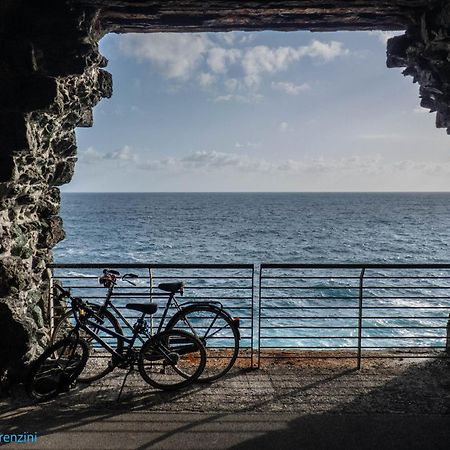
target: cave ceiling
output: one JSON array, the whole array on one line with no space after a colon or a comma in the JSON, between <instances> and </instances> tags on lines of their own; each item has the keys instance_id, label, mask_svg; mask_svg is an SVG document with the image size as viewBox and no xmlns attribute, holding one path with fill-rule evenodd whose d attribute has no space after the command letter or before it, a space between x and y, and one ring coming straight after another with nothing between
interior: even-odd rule
<instances>
[{"instance_id":1,"label":"cave ceiling","mask_svg":"<svg viewBox=\"0 0 450 450\"><path fill-rule=\"evenodd\" d=\"M76 6L97 8L99 12L99 22L104 30L122 33L128 32L193 31L270 30L297 30L301 29L315 31L352 30L396 30L405 29L409 24L414 23L424 10L430 10L442 4L442 0L312 0L286 1L189 1L107 0L68 0Z\"/></svg>"}]
</instances>

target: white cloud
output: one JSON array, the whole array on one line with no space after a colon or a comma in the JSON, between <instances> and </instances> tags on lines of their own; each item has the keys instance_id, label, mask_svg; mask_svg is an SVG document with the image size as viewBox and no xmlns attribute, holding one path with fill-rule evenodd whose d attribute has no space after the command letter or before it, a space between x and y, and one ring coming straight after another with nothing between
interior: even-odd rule
<instances>
[{"instance_id":1,"label":"white cloud","mask_svg":"<svg viewBox=\"0 0 450 450\"><path fill-rule=\"evenodd\" d=\"M251 142L249 141L245 143L237 142L235 144L235 148L243 148L241 149L250 148L257 148L261 147L261 143L257 142Z\"/></svg>"},{"instance_id":2,"label":"white cloud","mask_svg":"<svg viewBox=\"0 0 450 450\"><path fill-rule=\"evenodd\" d=\"M430 112L430 110L426 108L419 106L413 109L414 114L415 113L420 114L429 114Z\"/></svg>"},{"instance_id":3,"label":"white cloud","mask_svg":"<svg viewBox=\"0 0 450 450\"><path fill-rule=\"evenodd\" d=\"M240 85L240 84L238 80L234 78L226 79L224 83L228 91L234 92L233 91L237 90Z\"/></svg>"},{"instance_id":4,"label":"white cloud","mask_svg":"<svg viewBox=\"0 0 450 450\"><path fill-rule=\"evenodd\" d=\"M203 72L199 74L198 79L200 86L205 87L209 87L214 84L215 80L216 82L216 78L213 74Z\"/></svg>"},{"instance_id":5,"label":"white cloud","mask_svg":"<svg viewBox=\"0 0 450 450\"><path fill-rule=\"evenodd\" d=\"M261 101L263 97L262 95L255 92L249 92L245 95L237 94L229 94L216 96L213 100L215 102L227 102L234 101L238 103L257 103Z\"/></svg>"},{"instance_id":6,"label":"white cloud","mask_svg":"<svg viewBox=\"0 0 450 450\"><path fill-rule=\"evenodd\" d=\"M201 63L204 55L213 44L207 36L200 34L183 33L178 34L164 33L154 33L141 35L131 34L122 36L119 45L119 49L125 54L136 58L141 61L145 60L150 61L163 73L169 78L188 79Z\"/></svg>"},{"instance_id":7,"label":"white cloud","mask_svg":"<svg viewBox=\"0 0 450 450\"><path fill-rule=\"evenodd\" d=\"M93 147L91 146L84 150L78 150L78 161L82 163L86 163L86 164L101 160L102 159L104 155Z\"/></svg>"},{"instance_id":8,"label":"white cloud","mask_svg":"<svg viewBox=\"0 0 450 450\"><path fill-rule=\"evenodd\" d=\"M386 45L387 41L391 38L395 36L403 34L403 32L387 31L383 31L377 30L375 31L368 31L367 33L376 37L377 37L380 42L384 45Z\"/></svg>"},{"instance_id":9,"label":"white cloud","mask_svg":"<svg viewBox=\"0 0 450 450\"><path fill-rule=\"evenodd\" d=\"M235 32L227 32L223 33L219 33L219 39L221 39L226 45L231 46L236 42L237 38L237 36Z\"/></svg>"},{"instance_id":10,"label":"white cloud","mask_svg":"<svg viewBox=\"0 0 450 450\"><path fill-rule=\"evenodd\" d=\"M227 86L228 91L252 87L256 89L259 85L263 76L287 70L291 64L306 57L323 62L328 62L338 57L349 54L349 50L345 48L341 42L334 41L326 42L314 40L308 45L296 47L289 46L283 47L269 47L264 45L246 46L249 40L243 37L238 44L234 35L221 34L211 37L203 34L181 33L176 34L164 33L142 35L124 35L119 42L119 49L122 53L142 61L148 61L168 78L183 81L196 78L202 87L209 83L212 79L204 74L210 71L214 74L224 76L232 69L238 74L233 77ZM235 44L243 46L244 48L228 47Z\"/></svg>"},{"instance_id":11,"label":"white cloud","mask_svg":"<svg viewBox=\"0 0 450 450\"><path fill-rule=\"evenodd\" d=\"M416 176L425 175L446 177L450 176L450 162L405 160L391 161L384 160L380 155L368 156L355 155L333 159L323 157L299 159L291 159L274 162L261 158L253 157L240 153L230 153L214 151L196 151L184 156L179 157L169 156L161 159L142 161L135 156L128 146L111 153L103 154L91 147L84 151L79 152L80 159L85 163L93 164L102 161L126 161L136 169L165 173L210 172L214 171L230 174L242 172L260 173L291 176L321 174L344 176L363 174L372 175L385 175L390 177L401 176L408 174ZM252 143L243 144L236 143L235 147L240 148L260 145Z\"/></svg>"},{"instance_id":12,"label":"white cloud","mask_svg":"<svg viewBox=\"0 0 450 450\"><path fill-rule=\"evenodd\" d=\"M215 47L209 50L207 58L207 63L210 68L214 73L218 73L222 74L228 71L229 66L235 64L241 57L241 50L233 48L232 49L228 49L217 47Z\"/></svg>"},{"instance_id":13,"label":"white cloud","mask_svg":"<svg viewBox=\"0 0 450 450\"><path fill-rule=\"evenodd\" d=\"M289 130L289 124L287 122L283 121L284 122L279 123L278 128L279 131L283 133Z\"/></svg>"},{"instance_id":14,"label":"white cloud","mask_svg":"<svg viewBox=\"0 0 450 450\"><path fill-rule=\"evenodd\" d=\"M109 152L105 154L103 159L108 160L113 160L128 161L137 162L138 158L130 146L125 145L125 146L120 149Z\"/></svg>"},{"instance_id":15,"label":"white cloud","mask_svg":"<svg viewBox=\"0 0 450 450\"><path fill-rule=\"evenodd\" d=\"M97 150L93 147L89 147L85 150L80 150L78 153L78 158L80 162L85 163L94 163L100 161L123 161L128 162L137 163L139 159L130 146L126 145L120 149L109 152L104 153Z\"/></svg>"},{"instance_id":16,"label":"white cloud","mask_svg":"<svg viewBox=\"0 0 450 450\"><path fill-rule=\"evenodd\" d=\"M311 89L310 85L308 83L304 83L300 85L297 85L291 82L272 82L271 85L274 90L277 90L285 93L289 95L299 95L300 93Z\"/></svg>"}]
</instances>

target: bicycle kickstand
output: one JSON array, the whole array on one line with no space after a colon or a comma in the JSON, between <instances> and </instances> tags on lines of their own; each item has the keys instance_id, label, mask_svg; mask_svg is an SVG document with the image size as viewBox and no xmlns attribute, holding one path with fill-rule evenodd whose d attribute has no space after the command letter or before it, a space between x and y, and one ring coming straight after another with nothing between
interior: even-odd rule
<instances>
[{"instance_id":1,"label":"bicycle kickstand","mask_svg":"<svg viewBox=\"0 0 450 450\"><path fill-rule=\"evenodd\" d=\"M130 368L125 375L121 388L119 392L118 398L117 398L116 402L119 402L121 397L122 392L125 385L127 379L129 375L134 369L134 365L131 365Z\"/></svg>"}]
</instances>

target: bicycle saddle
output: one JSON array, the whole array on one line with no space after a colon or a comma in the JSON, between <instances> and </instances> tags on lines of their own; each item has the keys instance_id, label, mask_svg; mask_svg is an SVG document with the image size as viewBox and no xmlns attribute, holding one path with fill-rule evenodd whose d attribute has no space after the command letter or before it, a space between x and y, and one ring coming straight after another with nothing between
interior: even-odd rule
<instances>
[{"instance_id":1,"label":"bicycle saddle","mask_svg":"<svg viewBox=\"0 0 450 450\"><path fill-rule=\"evenodd\" d=\"M155 304L143 304L139 303L135 304L133 303L131 304L127 304L126 307L128 309L134 310L147 314L154 314L157 310L157 305Z\"/></svg>"},{"instance_id":2,"label":"bicycle saddle","mask_svg":"<svg viewBox=\"0 0 450 450\"><path fill-rule=\"evenodd\" d=\"M178 292L182 292L182 291L184 287L184 282L175 282L171 283L161 283L158 285L158 289L173 293Z\"/></svg>"}]
</instances>

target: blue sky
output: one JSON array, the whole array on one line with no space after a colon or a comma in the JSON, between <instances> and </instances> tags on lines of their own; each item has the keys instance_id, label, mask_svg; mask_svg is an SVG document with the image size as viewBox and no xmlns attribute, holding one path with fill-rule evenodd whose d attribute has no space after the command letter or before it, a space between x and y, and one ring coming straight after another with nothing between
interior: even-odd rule
<instances>
[{"instance_id":1,"label":"blue sky","mask_svg":"<svg viewBox=\"0 0 450 450\"><path fill-rule=\"evenodd\" d=\"M386 69L386 33L372 32L313 33L307 32L232 33L108 35L100 43L101 52L109 59L108 70L113 74L114 92L112 99L103 99L94 110L94 128L77 130L78 159L74 179L62 191L126 191L130 192L213 191L450 191L450 137L434 126L434 115L419 107L418 87L398 69Z\"/></svg>"}]
</instances>

